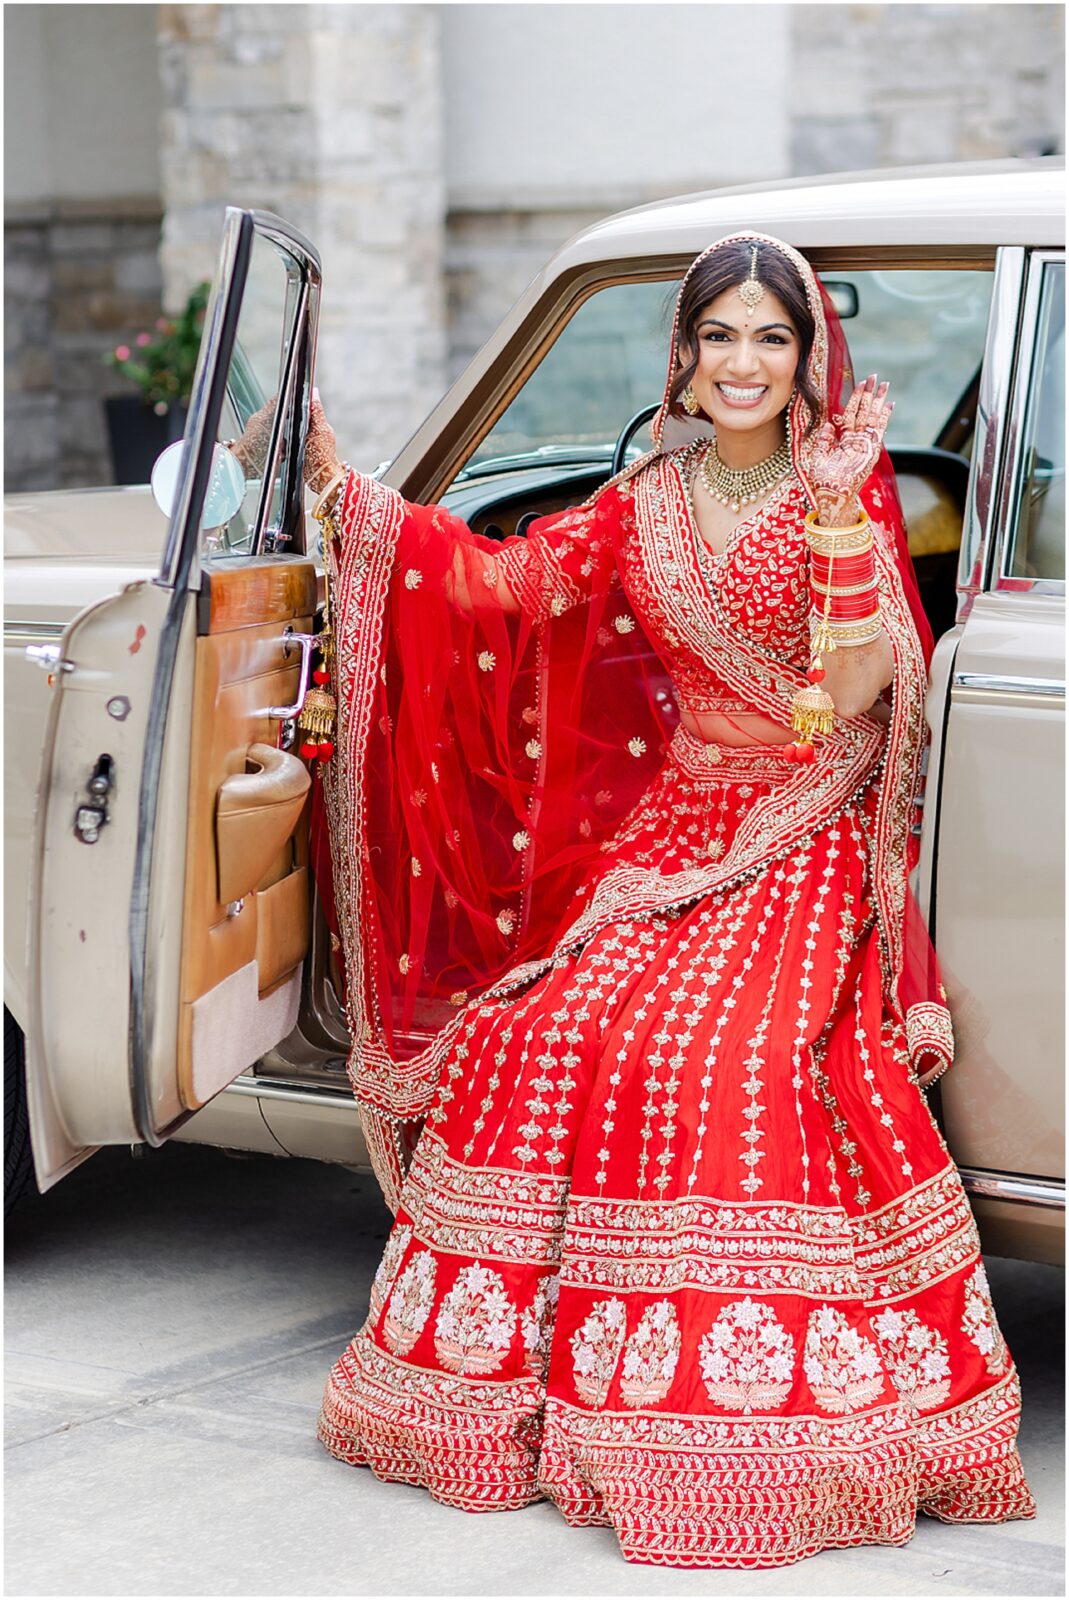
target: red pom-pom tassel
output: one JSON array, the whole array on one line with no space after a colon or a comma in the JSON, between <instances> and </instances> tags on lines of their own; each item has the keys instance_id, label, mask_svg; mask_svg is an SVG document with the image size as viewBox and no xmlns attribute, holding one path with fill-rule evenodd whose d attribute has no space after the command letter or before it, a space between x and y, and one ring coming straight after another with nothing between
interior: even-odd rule
<instances>
[{"instance_id":1,"label":"red pom-pom tassel","mask_svg":"<svg viewBox=\"0 0 1069 1600\"><path fill-rule=\"evenodd\" d=\"M299 752L302 758L306 760L312 760L317 758L319 754L319 746L318 742L306 742L301 744Z\"/></svg>"},{"instance_id":2,"label":"red pom-pom tassel","mask_svg":"<svg viewBox=\"0 0 1069 1600\"><path fill-rule=\"evenodd\" d=\"M330 760L334 753L335 747L333 742L329 740L319 741L317 749L318 757L322 762L326 762Z\"/></svg>"}]
</instances>

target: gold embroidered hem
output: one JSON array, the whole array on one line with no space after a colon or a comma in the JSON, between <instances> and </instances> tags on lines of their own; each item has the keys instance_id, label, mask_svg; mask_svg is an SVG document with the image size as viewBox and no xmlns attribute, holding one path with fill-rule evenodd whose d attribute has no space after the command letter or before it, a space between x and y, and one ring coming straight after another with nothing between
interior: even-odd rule
<instances>
[{"instance_id":1,"label":"gold embroidered hem","mask_svg":"<svg viewBox=\"0 0 1069 1600\"><path fill-rule=\"evenodd\" d=\"M1020 1404L1016 1377L992 1307L974 1221L958 1175L911 1070L905 1020L886 1011L868 868L877 792L871 781L770 866L709 887L710 868L762 805L776 806L793 778L780 750L719 747L713 761L687 736L677 736L661 775L612 840L590 898L575 897L581 936L460 1011L436 1054L436 1094L399 1192L395 1222L372 1288L367 1323L330 1373L318 1428L330 1453L467 1510L510 1509L547 1495L570 1521L611 1525L628 1560L706 1566L782 1565L827 1547L906 1541L919 1511L950 1521L1006 1520L1034 1514L1014 1443ZM634 886L645 878L680 887L680 903L643 910ZM627 879L618 907L606 909L605 884Z\"/></svg>"}]
</instances>

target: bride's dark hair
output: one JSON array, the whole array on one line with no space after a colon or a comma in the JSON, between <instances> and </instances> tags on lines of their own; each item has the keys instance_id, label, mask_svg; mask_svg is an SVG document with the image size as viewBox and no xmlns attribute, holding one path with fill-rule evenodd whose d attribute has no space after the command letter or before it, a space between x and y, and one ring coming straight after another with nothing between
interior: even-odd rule
<instances>
[{"instance_id":1,"label":"bride's dark hair","mask_svg":"<svg viewBox=\"0 0 1069 1600\"><path fill-rule=\"evenodd\" d=\"M756 266L757 277L781 302L788 312L798 334L801 349L794 383L808 408L809 416L805 431L808 437L820 420L820 398L811 384L808 367L815 334L815 327L804 285L791 261L773 246L762 243L739 240L715 250L695 268L686 284L680 303L677 335L681 361L684 349L693 353L693 359L678 372L671 385L671 406L675 408L683 391L695 373L698 363L698 338L696 329L700 314L708 305L727 290L738 286L750 275L752 255L755 244L758 251Z\"/></svg>"}]
</instances>

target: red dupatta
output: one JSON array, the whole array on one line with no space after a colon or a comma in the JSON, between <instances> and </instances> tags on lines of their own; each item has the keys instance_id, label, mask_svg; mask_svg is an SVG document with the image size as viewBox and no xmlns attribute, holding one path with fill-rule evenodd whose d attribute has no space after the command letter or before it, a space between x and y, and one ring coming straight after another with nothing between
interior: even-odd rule
<instances>
[{"instance_id":1,"label":"red dupatta","mask_svg":"<svg viewBox=\"0 0 1069 1600\"><path fill-rule=\"evenodd\" d=\"M880 795L872 868L887 1005L906 1024L915 1071L933 1076L950 1062L952 1046L931 946L906 882L917 848L910 830L924 736L923 699L930 636L917 596L893 474L885 453L861 495L874 523L884 619L896 660L889 727L865 716L839 720L811 765L797 768L773 805L756 805L725 858L677 881L652 872L605 877L580 905L573 898L609 836L652 781L677 720L671 681L619 585L617 553L629 527L652 569L672 561L684 482L664 435L683 424L668 402L677 362L674 326L665 398L653 429L657 447L580 508L534 522L527 537L497 543L477 536L443 508L414 506L371 478L350 474L326 555L332 585L338 715L337 756L324 778L331 862L317 833L317 876L341 938L351 1043L349 1070L370 1154L388 1203L396 1207L413 1135L440 1086L443 1062L469 1007L523 987L611 919L680 903L760 869L831 818L878 772ZM679 611L742 700L781 723L804 675L727 628L704 596ZM818 330L809 370L828 414L838 411L849 367L838 319L804 257L766 235L744 234L787 253L804 280ZM795 470L807 490L808 414L796 393L788 417Z\"/></svg>"}]
</instances>

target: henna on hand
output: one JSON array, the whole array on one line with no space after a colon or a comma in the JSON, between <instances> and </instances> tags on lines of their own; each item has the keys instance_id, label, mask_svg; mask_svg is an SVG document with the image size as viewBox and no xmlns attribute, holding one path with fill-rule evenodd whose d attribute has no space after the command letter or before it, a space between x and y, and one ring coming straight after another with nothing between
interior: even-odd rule
<instances>
[{"instance_id":1,"label":"henna on hand","mask_svg":"<svg viewBox=\"0 0 1069 1600\"><path fill-rule=\"evenodd\" d=\"M277 395L266 402L264 406L250 416L240 438L229 447L247 478L261 476L266 463L272 427L278 399Z\"/></svg>"},{"instance_id":2,"label":"henna on hand","mask_svg":"<svg viewBox=\"0 0 1069 1600\"><path fill-rule=\"evenodd\" d=\"M809 468L818 515L822 524L830 527L847 525L854 520L853 512L858 493L878 461L893 404L886 400L888 382L877 385L874 373L853 391L837 430L832 418L825 422L816 435Z\"/></svg>"},{"instance_id":3,"label":"henna on hand","mask_svg":"<svg viewBox=\"0 0 1069 1600\"><path fill-rule=\"evenodd\" d=\"M313 493L319 494L342 468L337 455L336 437L326 418L324 410L317 394L313 394L309 415L309 428L304 449L304 482Z\"/></svg>"}]
</instances>

